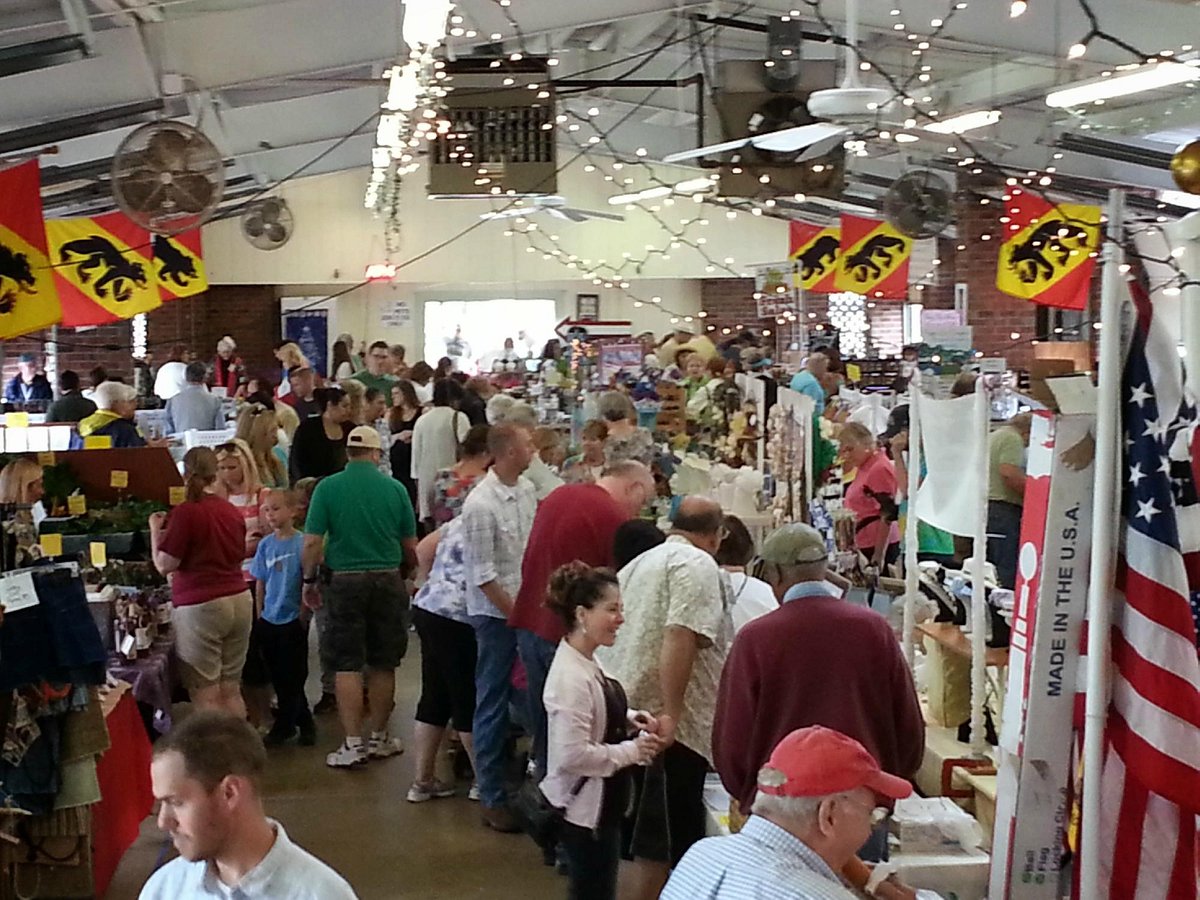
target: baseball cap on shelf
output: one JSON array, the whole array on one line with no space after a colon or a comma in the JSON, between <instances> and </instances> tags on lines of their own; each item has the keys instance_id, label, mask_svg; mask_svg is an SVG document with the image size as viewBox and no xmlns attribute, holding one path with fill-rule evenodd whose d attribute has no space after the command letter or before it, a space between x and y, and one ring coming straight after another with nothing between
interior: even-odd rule
<instances>
[{"instance_id":1,"label":"baseball cap on shelf","mask_svg":"<svg viewBox=\"0 0 1200 900\"><path fill-rule=\"evenodd\" d=\"M822 797L867 787L880 797L896 800L910 796L913 788L907 780L883 772L874 757L857 741L837 731L819 726L813 726L792 731L777 744L765 766L759 771L757 786L759 792L773 796L790 797Z\"/></svg>"},{"instance_id":2,"label":"baseball cap on shelf","mask_svg":"<svg viewBox=\"0 0 1200 900\"><path fill-rule=\"evenodd\" d=\"M18 361L21 363L31 364L37 362L37 358L36 354L29 352L19 354Z\"/></svg>"},{"instance_id":3,"label":"baseball cap on shelf","mask_svg":"<svg viewBox=\"0 0 1200 900\"><path fill-rule=\"evenodd\" d=\"M791 523L775 530L764 541L758 558L764 561L787 566L808 564L819 562L828 558L828 552L824 538L816 529L809 525L801 523Z\"/></svg>"},{"instance_id":4,"label":"baseball cap on shelf","mask_svg":"<svg viewBox=\"0 0 1200 900\"><path fill-rule=\"evenodd\" d=\"M354 428L347 438L346 447L351 448L382 449L382 443L378 431L372 426L361 425Z\"/></svg>"}]
</instances>

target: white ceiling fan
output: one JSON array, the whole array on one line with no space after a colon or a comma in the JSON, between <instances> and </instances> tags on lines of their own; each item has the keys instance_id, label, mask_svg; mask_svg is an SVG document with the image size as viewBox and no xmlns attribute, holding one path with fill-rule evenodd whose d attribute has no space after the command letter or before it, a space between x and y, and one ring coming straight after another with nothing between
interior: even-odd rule
<instances>
[{"instance_id":1,"label":"white ceiling fan","mask_svg":"<svg viewBox=\"0 0 1200 900\"><path fill-rule=\"evenodd\" d=\"M624 221L624 216L618 214L600 211L588 210L568 206L565 197L554 195L532 197L527 204L485 213L479 217L483 220L497 220L526 217L541 214L549 215L559 219L578 223L594 219L613 221Z\"/></svg>"},{"instance_id":2,"label":"white ceiling fan","mask_svg":"<svg viewBox=\"0 0 1200 900\"><path fill-rule=\"evenodd\" d=\"M858 39L858 0L846 0L845 71L842 84L838 87L813 92L807 100L808 113L815 118L825 120L769 132L666 155L663 162L674 163L751 147L763 151L798 154L794 161L800 162L819 157L834 150L855 132L852 127L875 121L892 96L888 89L864 87L858 77L857 43ZM752 120L749 127L753 130L756 123Z\"/></svg>"}]
</instances>

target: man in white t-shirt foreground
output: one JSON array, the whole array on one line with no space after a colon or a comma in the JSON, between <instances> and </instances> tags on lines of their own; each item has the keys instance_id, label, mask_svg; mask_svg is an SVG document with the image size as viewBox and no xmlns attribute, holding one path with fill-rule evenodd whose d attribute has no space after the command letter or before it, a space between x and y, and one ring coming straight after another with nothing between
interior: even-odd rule
<instances>
[{"instance_id":1,"label":"man in white t-shirt foreground","mask_svg":"<svg viewBox=\"0 0 1200 900\"><path fill-rule=\"evenodd\" d=\"M291 900L358 900L350 885L331 868L292 842L281 825L265 816L258 792L267 757L261 740L248 723L223 712L205 711L194 713L157 742L151 766L153 794L161 804L158 825L170 835L180 856L155 872L139 895L139 900L189 900L193 898L236 896L245 900L284 898Z\"/></svg>"}]
</instances>

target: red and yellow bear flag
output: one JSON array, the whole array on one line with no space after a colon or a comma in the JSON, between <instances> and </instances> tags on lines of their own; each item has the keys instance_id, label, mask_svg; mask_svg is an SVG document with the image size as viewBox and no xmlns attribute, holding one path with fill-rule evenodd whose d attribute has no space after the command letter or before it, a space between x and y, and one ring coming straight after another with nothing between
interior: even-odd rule
<instances>
[{"instance_id":1,"label":"red and yellow bear flag","mask_svg":"<svg viewBox=\"0 0 1200 900\"><path fill-rule=\"evenodd\" d=\"M1008 208L1007 238L1000 247L996 284L1000 291L1044 305L1075 310L1086 310L1091 279L1095 268L1095 252L1100 244L1100 207L1069 204L1055 205L1040 197L1016 189L1011 192Z\"/></svg>"},{"instance_id":2,"label":"red and yellow bear flag","mask_svg":"<svg viewBox=\"0 0 1200 900\"><path fill-rule=\"evenodd\" d=\"M174 235L155 234L153 238L153 263L159 291L164 302L203 293L209 287L202 255L201 233L199 228Z\"/></svg>"},{"instance_id":3,"label":"red and yellow bear flag","mask_svg":"<svg viewBox=\"0 0 1200 900\"><path fill-rule=\"evenodd\" d=\"M790 236L789 258L797 264L795 284L808 292L829 293L836 290L834 284L840 253L840 229L835 226L820 226L792 220L790 224Z\"/></svg>"},{"instance_id":4,"label":"red and yellow bear flag","mask_svg":"<svg viewBox=\"0 0 1200 900\"><path fill-rule=\"evenodd\" d=\"M849 291L875 298L906 299L908 294L908 278L913 239L898 231L886 222L847 215L841 215L841 256L835 280L835 288L840 291Z\"/></svg>"},{"instance_id":5,"label":"red and yellow bear flag","mask_svg":"<svg viewBox=\"0 0 1200 900\"><path fill-rule=\"evenodd\" d=\"M150 234L118 212L93 217L46 221L46 225L59 295L62 302L62 324L66 326L98 325L131 318L160 306L162 302L153 272Z\"/></svg>"},{"instance_id":6,"label":"red and yellow bear flag","mask_svg":"<svg viewBox=\"0 0 1200 900\"><path fill-rule=\"evenodd\" d=\"M53 325L60 321L61 310L49 261L41 201L39 164L36 159L0 171L0 339L10 338Z\"/></svg>"}]
</instances>

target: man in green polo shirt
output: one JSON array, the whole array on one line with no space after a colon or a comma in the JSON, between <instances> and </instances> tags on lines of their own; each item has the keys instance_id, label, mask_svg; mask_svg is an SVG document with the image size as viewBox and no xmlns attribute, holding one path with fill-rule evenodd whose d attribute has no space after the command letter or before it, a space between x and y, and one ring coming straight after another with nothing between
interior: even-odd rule
<instances>
[{"instance_id":1,"label":"man in green polo shirt","mask_svg":"<svg viewBox=\"0 0 1200 900\"><path fill-rule=\"evenodd\" d=\"M388 344L381 340L371 344L365 357L366 369L355 373L351 378L362 383L368 388L375 388L381 392L391 406L391 390L397 379L387 371L391 364L390 348Z\"/></svg>"},{"instance_id":2,"label":"man in green polo shirt","mask_svg":"<svg viewBox=\"0 0 1200 900\"><path fill-rule=\"evenodd\" d=\"M343 471L321 480L313 493L306 521L302 561L305 603L312 608L326 606L326 622L320 648L324 663L336 672L335 687L339 717L346 737L340 747L326 756L329 767L347 768L361 765L371 758L387 758L403 751L400 741L388 735L387 724L394 705L395 673L407 649L409 598L403 575L416 560L416 523L409 496L401 483L380 473L378 465L382 450L378 432L371 426L358 426L347 436L348 463ZM367 667L367 691L372 731L364 744L363 667ZM331 574L323 589L318 588L318 574L323 560Z\"/></svg>"}]
</instances>

